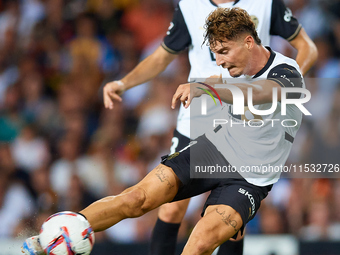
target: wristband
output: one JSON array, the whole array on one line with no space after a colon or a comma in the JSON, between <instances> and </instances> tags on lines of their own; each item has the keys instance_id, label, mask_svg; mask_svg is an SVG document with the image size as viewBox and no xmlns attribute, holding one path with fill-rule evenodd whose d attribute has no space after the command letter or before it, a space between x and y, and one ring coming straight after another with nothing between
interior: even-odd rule
<instances>
[{"instance_id":1,"label":"wristband","mask_svg":"<svg viewBox=\"0 0 340 255\"><path fill-rule=\"evenodd\" d=\"M116 82L123 92L125 90L125 86L124 82L123 82L120 80L116 81Z\"/></svg>"}]
</instances>

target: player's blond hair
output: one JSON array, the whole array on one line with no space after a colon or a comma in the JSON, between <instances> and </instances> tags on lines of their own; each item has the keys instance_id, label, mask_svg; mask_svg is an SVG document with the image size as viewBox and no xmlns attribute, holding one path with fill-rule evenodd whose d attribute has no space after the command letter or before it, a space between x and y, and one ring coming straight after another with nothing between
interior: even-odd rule
<instances>
[{"instance_id":1,"label":"player's blond hair","mask_svg":"<svg viewBox=\"0 0 340 255\"><path fill-rule=\"evenodd\" d=\"M233 8L218 8L211 13L206 20L205 27L206 31L204 37L204 43L206 42L211 45L215 47L216 42L223 42L225 39L230 40L237 40L240 36L244 34L248 34L252 36L256 44L260 45L261 41L256 31L255 26L249 14L244 10L240 8L237 7Z\"/></svg>"}]
</instances>

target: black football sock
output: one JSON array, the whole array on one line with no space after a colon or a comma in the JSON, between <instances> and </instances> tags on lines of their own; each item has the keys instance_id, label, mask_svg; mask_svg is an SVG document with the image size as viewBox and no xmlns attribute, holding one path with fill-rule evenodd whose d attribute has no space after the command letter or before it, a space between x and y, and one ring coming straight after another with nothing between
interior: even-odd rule
<instances>
[{"instance_id":1,"label":"black football sock","mask_svg":"<svg viewBox=\"0 0 340 255\"><path fill-rule=\"evenodd\" d=\"M180 225L180 223L176 224L177 223L167 223L163 221L158 218L152 234L151 241L150 250L149 255L174 255L175 253L176 248L177 236Z\"/></svg>"},{"instance_id":2,"label":"black football sock","mask_svg":"<svg viewBox=\"0 0 340 255\"><path fill-rule=\"evenodd\" d=\"M244 239L242 238L241 240L237 241L231 241L229 240L223 243L220 247L218 251L217 255L242 255L243 253L243 249Z\"/></svg>"}]
</instances>

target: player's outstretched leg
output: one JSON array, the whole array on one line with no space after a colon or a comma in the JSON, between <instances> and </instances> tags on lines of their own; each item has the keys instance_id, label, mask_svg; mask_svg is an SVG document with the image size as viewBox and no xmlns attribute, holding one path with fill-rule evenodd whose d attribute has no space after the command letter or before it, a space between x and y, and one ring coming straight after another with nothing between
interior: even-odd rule
<instances>
[{"instance_id":1,"label":"player's outstretched leg","mask_svg":"<svg viewBox=\"0 0 340 255\"><path fill-rule=\"evenodd\" d=\"M134 186L127 189L117 196L110 196L97 201L92 204L80 212L82 214L86 217L94 231L96 232L104 230L114 225L123 219L137 217L141 216L149 211L154 209L165 203L172 201L177 193L180 182L178 178L171 168L160 163L156 168L151 171L144 179ZM28 255L38 255L42 254L36 248L41 248L38 242L35 241L32 249L28 249L28 246L34 242L30 242L33 237L27 239L22 248L26 253Z\"/></svg>"},{"instance_id":2,"label":"player's outstretched leg","mask_svg":"<svg viewBox=\"0 0 340 255\"><path fill-rule=\"evenodd\" d=\"M151 241L150 250L149 255L174 255L176 249L177 237L180 224L186 212L190 199L186 199L179 201L165 204L160 207L158 214L158 218L152 234Z\"/></svg>"},{"instance_id":3,"label":"player's outstretched leg","mask_svg":"<svg viewBox=\"0 0 340 255\"><path fill-rule=\"evenodd\" d=\"M171 201L175 196L178 190L180 183L180 181L171 168L160 163L156 168L149 173L144 179L134 186L127 189L117 196L110 196L97 201L92 204L80 212L86 217L95 232L104 230L114 225L125 218L132 218L139 217L163 204Z\"/></svg>"},{"instance_id":4,"label":"player's outstretched leg","mask_svg":"<svg viewBox=\"0 0 340 255\"><path fill-rule=\"evenodd\" d=\"M211 254L218 246L235 235L239 230L243 224L242 219L239 213L235 211L232 207L225 205L211 205L206 209L204 217L198 222L189 238L189 239L183 251L182 255L207 255Z\"/></svg>"}]
</instances>

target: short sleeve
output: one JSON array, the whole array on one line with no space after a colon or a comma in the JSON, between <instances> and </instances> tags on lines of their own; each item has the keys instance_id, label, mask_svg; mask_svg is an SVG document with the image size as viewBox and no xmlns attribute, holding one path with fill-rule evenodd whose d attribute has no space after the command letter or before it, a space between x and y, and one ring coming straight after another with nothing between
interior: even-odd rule
<instances>
[{"instance_id":1,"label":"short sleeve","mask_svg":"<svg viewBox=\"0 0 340 255\"><path fill-rule=\"evenodd\" d=\"M298 34L301 30L301 26L298 21L293 15L290 9L286 7L283 1L284 0L273 0L272 3L272 10L271 19L270 34L273 35L278 35L289 41L293 40Z\"/></svg>"},{"instance_id":2,"label":"short sleeve","mask_svg":"<svg viewBox=\"0 0 340 255\"><path fill-rule=\"evenodd\" d=\"M191 45L191 38L181 10L178 4L174 12L173 18L171 22L166 35L162 44L162 47L169 52L173 54L176 54L184 50Z\"/></svg>"},{"instance_id":3,"label":"short sleeve","mask_svg":"<svg viewBox=\"0 0 340 255\"><path fill-rule=\"evenodd\" d=\"M294 67L290 65L286 64L281 64L277 66L276 66L269 71L267 78L269 80L271 80L277 83L282 87L289 87L302 88L303 86L303 80L301 75L298 70ZM299 98L301 97L301 93L288 93L287 99L288 98Z\"/></svg>"}]
</instances>

